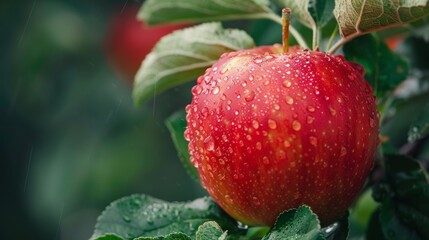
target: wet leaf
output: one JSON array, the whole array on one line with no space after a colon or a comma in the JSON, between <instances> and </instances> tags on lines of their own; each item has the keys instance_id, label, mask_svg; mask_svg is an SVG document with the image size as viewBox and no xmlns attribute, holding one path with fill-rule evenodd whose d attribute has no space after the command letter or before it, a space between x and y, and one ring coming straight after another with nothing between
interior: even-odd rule
<instances>
[{"instance_id":1,"label":"wet leaf","mask_svg":"<svg viewBox=\"0 0 429 240\"><path fill-rule=\"evenodd\" d=\"M385 239L429 239L429 229L427 228L429 221L429 207L427 203L429 202L429 182L427 174L425 170L420 163L408 157L399 155L387 154L385 156L386 178L384 183L384 187L378 187L374 189L375 196L381 196L375 199L381 202L379 210L379 221L383 235ZM377 224L376 220L372 219L370 224ZM374 230L374 226L370 226L369 231Z\"/></svg>"},{"instance_id":2,"label":"wet leaf","mask_svg":"<svg viewBox=\"0 0 429 240\"><path fill-rule=\"evenodd\" d=\"M343 37L355 36L391 27L397 26L417 20L425 16L429 15L429 7L428 0L399 1L397 0L368 0L364 1L358 0L345 1L341 0L335 0L335 6L334 13L340 28L340 32Z\"/></svg>"},{"instance_id":3,"label":"wet leaf","mask_svg":"<svg viewBox=\"0 0 429 240\"><path fill-rule=\"evenodd\" d=\"M275 225L272 229L263 239L264 240L294 239L304 239L311 240L315 239L320 240L325 239L322 233L319 221L316 215L311 211L310 207L306 206L302 206L297 209L293 209L280 214L276 221Z\"/></svg>"},{"instance_id":4,"label":"wet leaf","mask_svg":"<svg viewBox=\"0 0 429 240\"><path fill-rule=\"evenodd\" d=\"M308 10L316 23L318 27L322 27L328 23L333 17L333 12L335 4L333 0L309 0L309 5Z\"/></svg>"},{"instance_id":5,"label":"wet leaf","mask_svg":"<svg viewBox=\"0 0 429 240\"><path fill-rule=\"evenodd\" d=\"M224 233L221 228L217 223L213 221L208 221L210 222L206 222L200 226L199 227L196 233L196 240L224 240L226 237L226 232Z\"/></svg>"},{"instance_id":6,"label":"wet leaf","mask_svg":"<svg viewBox=\"0 0 429 240\"><path fill-rule=\"evenodd\" d=\"M405 156L388 154L386 157L386 167L389 183L394 192L395 199L399 200L412 206L426 215L429 216L429 205L427 204L429 201L429 182L427 174L425 170L418 161L416 161L411 158Z\"/></svg>"},{"instance_id":7,"label":"wet leaf","mask_svg":"<svg viewBox=\"0 0 429 240\"><path fill-rule=\"evenodd\" d=\"M408 141L411 142L415 141L428 135L429 133L429 104L427 104L424 108L420 110L420 112L417 117L412 124L408 133Z\"/></svg>"},{"instance_id":8,"label":"wet leaf","mask_svg":"<svg viewBox=\"0 0 429 240\"><path fill-rule=\"evenodd\" d=\"M416 232L411 229L403 223L400 217L397 213L390 198L388 198L381 204L380 211L380 216L379 216L381 224L381 229L386 240L405 239L420 239Z\"/></svg>"},{"instance_id":9,"label":"wet leaf","mask_svg":"<svg viewBox=\"0 0 429 240\"><path fill-rule=\"evenodd\" d=\"M141 237L133 239L134 240L191 240L193 239L185 234L181 233L172 233L165 236L155 237Z\"/></svg>"},{"instance_id":10,"label":"wet leaf","mask_svg":"<svg viewBox=\"0 0 429 240\"><path fill-rule=\"evenodd\" d=\"M365 78L371 85L374 91L378 97L382 97L385 93L394 89L402 82L405 80L408 74L408 64L401 56L391 51L384 42L374 35L366 35L357 38L345 44L343 49L345 57L349 61L355 62L363 66L365 70Z\"/></svg>"},{"instance_id":11,"label":"wet leaf","mask_svg":"<svg viewBox=\"0 0 429 240\"><path fill-rule=\"evenodd\" d=\"M299 22L308 27L311 28L315 27L316 23L309 11L309 4L310 0L303 0L299 1L293 0L278 0L278 1L281 6L290 8L292 10L292 14L294 18L296 18Z\"/></svg>"},{"instance_id":12,"label":"wet leaf","mask_svg":"<svg viewBox=\"0 0 429 240\"><path fill-rule=\"evenodd\" d=\"M222 53L240 50L253 47L255 42L242 30L228 29L224 29L220 23L206 23L196 26L176 31L164 37L160 40L152 51L144 60L136 76L134 85L133 94L134 100L137 105L141 104L151 97L170 88L184 83L194 79L200 75L218 59Z\"/></svg>"},{"instance_id":13,"label":"wet leaf","mask_svg":"<svg viewBox=\"0 0 429 240\"><path fill-rule=\"evenodd\" d=\"M175 113L166 119L165 123L169 130L173 141L178 152L179 157L188 174L195 180L199 182L199 175L197 169L191 164L190 159L190 155L188 151L188 143L184 137L184 132L186 129L187 124L186 119L186 114L183 110Z\"/></svg>"},{"instance_id":14,"label":"wet leaf","mask_svg":"<svg viewBox=\"0 0 429 240\"><path fill-rule=\"evenodd\" d=\"M196 22L222 20L233 19L244 19L267 18L271 18L273 13L269 7L269 0L248 0L244 1L240 0L180 0L147 0L143 5L139 12L138 17L146 23L151 25L163 23L184 22Z\"/></svg>"},{"instance_id":15,"label":"wet leaf","mask_svg":"<svg viewBox=\"0 0 429 240\"><path fill-rule=\"evenodd\" d=\"M124 239L113 234L108 234L94 238L94 240L124 240Z\"/></svg>"},{"instance_id":16,"label":"wet leaf","mask_svg":"<svg viewBox=\"0 0 429 240\"><path fill-rule=\"evenodd\" d=\"M236 222L227 215L209 198L202 198L189 202L182 203L178 202L170 203L145 195L134 195L117 200L109 205L97 220L95 231L91 239L95 239L106 234L114 234L125 239L133 239L139 237L155 237L166 236L171 233L180 232L190 236L194 236L199 226L208 221L215 221L221 226L227 229L234 231Z\"/></svg>"}]
</instances>

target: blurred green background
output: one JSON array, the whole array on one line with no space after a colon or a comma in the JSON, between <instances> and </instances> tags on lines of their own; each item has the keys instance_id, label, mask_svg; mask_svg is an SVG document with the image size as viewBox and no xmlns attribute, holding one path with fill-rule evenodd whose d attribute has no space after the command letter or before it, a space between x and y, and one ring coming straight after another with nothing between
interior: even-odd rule
<instances>
[{"instance_id":1,"label":"blurred green background","mask_svg":"<svg viewBox=\"0 0 429 240\"><path fill-rule=\"evenodd\" d=\"M163 94L140 108L134 107L131 96L131 86L119 77L108 63L105 46L105 38L114 17L119 15L128 8L140 6L142 1L35 0L31 1L2 1L0 9L1 52L0 119L0 155L2 167L1 198L2 239L87 239L91 236L97 216L113 200L134 193L145 193L167 200L188 200L205 194L203 190L187 176L178 159L168 131L164 125L164 119L176 110L181 109L191 100L187 90L175 89ZM190 84L181 88L188 89Z\"/></svg>"}]
</instances>

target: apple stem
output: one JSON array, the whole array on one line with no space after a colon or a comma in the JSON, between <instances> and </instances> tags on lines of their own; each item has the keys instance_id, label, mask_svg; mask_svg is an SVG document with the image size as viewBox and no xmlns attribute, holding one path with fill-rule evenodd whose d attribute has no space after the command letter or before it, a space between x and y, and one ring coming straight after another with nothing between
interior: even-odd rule
<instances>
[{"instance_id":1,"label":"apple stem","mask_svg":"<svg viewBox=\"0 0 429 240\"><path fill-rule=\"evenodd\" d=\"M282 34L283 46L283 50L284 52L288 52L289 48L289 41L288 43L289 35L289 31L290 19L291 9L289 8L283 8L282 11Z\"/></svg>"}]
</instances>

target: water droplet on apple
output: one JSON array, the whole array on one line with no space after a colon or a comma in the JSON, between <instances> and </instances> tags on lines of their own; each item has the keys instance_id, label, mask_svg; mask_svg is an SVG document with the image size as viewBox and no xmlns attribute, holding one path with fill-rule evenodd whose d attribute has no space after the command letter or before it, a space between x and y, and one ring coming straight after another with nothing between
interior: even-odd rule
<instances>
[{"instance_id":1,"label":"water droplet on apple","mask_svg":"<svg viewBox=\"0 0 429 240\"><path fill-rule=\"evenodd\" d=\"M285 97L286 99L287 104L292 105L294 102L293 98L288 95Z\"/></svg>"},{"instance_id":2,"label":"water droplet on apple","mask_svg":"<svg viewBox=\"0 0 429 240\"><path fill-rule=\"evenodd\" d=\"M290 143L288 140L285 140L283 143L284 146L288 148L288 146L289 148L291 144Z\"/></svg>"},{"instance_id":3,"label":"water droplet on apple","mask_svg":"<svg viewBox=\"0 0 429 240\"><path fill-rule=\"evenodd\" d=\"M347 153L347 149L343 146L342 145L341 150L340 157L342 157L346 155Z\"/></svg>"},{"instance_id":4,"label":"water droplet on apple","mask_svg":"<svg viewBox=\"0 0 429 240\"><path fill-rule=\"evenodd\" d=\"M255 92L251 90L247 89L245 89L244 92L244 97L247 102L248 102L252 101L255 97Z\"/></svg>"},{"instance_id":5,"label":"water droplet on apple","mask_svg":"<svg viewBox=\"0 0 429 240\"><path fill-rule=\"evenodd\" d=\"M291 82L289 80L285 80L283 83L283 86L286 87L290 87L291 86Z\"/></svg>"},{"instance_id":6,"label":"water droplet on apple","mask_svg":"<svg viewBox=\"0 0 429 240\"><path fill-rule=\"evenodd\" d=\"M298 120L294 120L292 124L292 128L296 131L299 131L301 128L301 124Z\"/></svg>"},{"instance_id":7,"label":"water droplet on apple","mask_svg":"<svg viewBox=\"0 0 429 240\"><path fill-rule=\"evenodd\" d=\"M212 79L212 77L210 76L205 76L204 79L205 83L208 84L209 84Z\"/></svg>"},{"instance_id":8,"label":"water droplet on apple","mask_svg":"<svg viewBox=\"0 0 429 240\"><path fill-rule=\"evenodd\" d=\"M192 90L191 89L193 95L195 96L199 95L202 91L202 87L198 85L197 85L193 87Z\"/></svg>"},{"instance_id":9,"label":"water droplet on apple","mask_svg":"<svg viewBox=\"0 0 429 240\"><path fill-rule=\"evenodd\" d=\"M268 165L270 162L268 158L269 157L264 156L262 160L264 164Z\"/></svg>"},{"instance_id":10,"label":"water droplet on apple","mask_svg":"<svg viewBox=\"0 0 429 240\"><path fill-rule=\"evenodd\" d=\"M332 116L335 116L337 112L336 111L334 108L330 107L329 106L329 110Z\"/></svg>"},{"instance_id":11,"label":"water droplet on apple","mask_svg":"<svg viewBox=\"0 0 429 240\"><path fill-rule=\"evenodd\" d=\"M311 145L316 146L317 146L318 142L317 138L313 136L310 136L309 139Z\"/></svg>"},{"instance_id":12,"label":"water droplet on apple","mask_svg":"<svg viewBox=\"0 0 429 240\"><path fill-rule=\"evenodd\" d=\"M370 127L373 128L374 128L376 124L375 120L371 117L370 118Z\"/></svg>"},{"instance_id":13,"label":"water droplet on apple","mask_svg":"<svg viewBox=\"0 0 429 240\"><path fill-rule=\"evenodd\" d=\"M313 123L313 122L315 118L311 116L307 116L307 123L309 124Z\"/></svg>"},{"instance_id":14,"label":"water droplet on apple","mask_svg":"<svg viewBox=\"0 0 429 240\"><path fill-rule=\"evenodd\" d=\"M269 119L268 122L268 127L271 129L276 129L277 128L277 124L275 120Z\"/></svg>"},{"instance_id":15,"label":"water droplet on apple","mask_svg":"<svg viewBox=\"0 0 429 240\"><path fill-rule=\"evenodd\" d=\"M257 142L256 144L256 148L257 150L261 150L262 149L262 145L261 142Z\"/></svg>"},{"instance_id":16,"label":"water droplet on apple","mask_svg":"<svg viewBox=\"0 0 429 240\"><path fill-rule=\"evenodd\" d=\"M255 120L252 120L252 126L254 129L258 129L259 127L259 122Z\"/></svg>"},{"instance_id":17,"label":"water droplet on apple","mask_svg":"<svg viewBox=\"0 0 429 240\"><path fill-rule=\"evenodd\" d=\"M224 196L227 202L229 203L233 203L233 199L228 195L226 195Z\"/></svg>"},{"instance_id":18,"label":"water droplet on apple","mask_svg":"<svg viewBox=\"0 0 429 240\"><path fill-rule=\"evenodd\" d=\"M315 107L310 105L307 107L307 110L310 112L314 112L315 111Z\"/></svg>"},{"instance_id":19,"label":"water droplet on apple","mask_svg":"<svg viewBox=\"0 0 429 240\"><path fill-rule=\"evenodd\" d=\"M214 95L218 94L220 90L218 86L216 86L212 89L214 90L212 91Z\"/></svg>"},{"instance_id":20,"label":"water droplet on apple","mask_svg":"<svg viewBox=\"0 0 429 240\"><path fill-rule=\"evenodd\" d=\"M204 145L207 151L213 151L215 146L214 145L214 141L212 137L210 136L208 136L204 141Z\"/></svg>"},{"instance_id":21,"label":"water droplet on apple","mask_svg":"<svg viewBox=\"0 0 429 240\"><path fill-rule=\"evenodd\" d=\"M202 116L207 117L208 115L209 110L208 109L207 107L203 107L202 111L201 109L201 114Z\"/></svg>"}]
</instances>

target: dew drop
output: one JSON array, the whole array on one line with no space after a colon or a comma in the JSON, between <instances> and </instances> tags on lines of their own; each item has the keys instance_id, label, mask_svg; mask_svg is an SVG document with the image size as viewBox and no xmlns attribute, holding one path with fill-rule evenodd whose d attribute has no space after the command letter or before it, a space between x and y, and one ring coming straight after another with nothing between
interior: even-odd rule
<instances>
[{"instance_id":1,"label":"dew drop","mask_svg":"<svg viewBox=\"0 0 429 240\"><path fill-rule=\"evenodd\" d=\"M373 128L374 128L376 124L375 120L371 117L370 118L370 127Z\"/></svg>"},{"instance_id":2,"label":"dew drop","mask_svg":"<svg viewBox=\"0 0 429 240\"><path fill-rule=\"evenodd\" d=\"M125 216L125 215L121 218L123 218L123 221L128 223L132 221L131 220L129 216Z\"/></svg>"},{"instance_id":3,"label":"dew drop","mask_svg":"<svg viewBox=\"0 0 429 240\"><path fill-rule=\"evenodd\" d=\"M290 143L288 140L285 140L283 143L284 146L288 148L288 146L289 148L291 144Z\"/></svg>"},{"instance_id":4,"label":"dew drop","mask_svg":"<svg viewBox=\"0 0 429 240\"><path fill-rule=\"evenodd\" d=\"M299 131L301 128L301 123L299 122L300 121L294 120L292 124L292 128L296 131Z\"/></svg>"},{"instance_id":5,"label":"dew drop","mask_svg":"<svg viewBox=\"0 0 429 240\"><path fill-rule=\"evenodd\" d=\"M198 85L197 85L193 87L191 91L192 91L192 93L194 96L199 95L202 91L202 87Z\"/></svg>"},{"instance_id":6,"label":"dew drop","mask_svg":"<svg viewBox=\"0 0 429 240\"><path fill-rule=\"evenodd\" d=\"M232 203L233 203L233 199L228 195L226 195L224 196L227 202Z\"/></svg>"},{"instance_id":7,"label":"dew drop","mask_svg":"<svg viewBox=\"0 0 429 240\"><path fill-rule=\"evenodd\" d=\"M264 164L269 164L269 160L268 157L264 156L262 160Z\"/></svg>"},{"instance_id":8,"label":"dew drop","mask_svg":"<svg viewBox=\"0 0 429 240\"><path fill-rule=\"evenodd\" d=\"M255 97L255 95L254 91L247 89L245 90L244 91L244 97L247 102L248 102L252 101Z\"/></svg>"},{"instance_id":9,"label":"dew drop","mask_svg":"<svg viewBox=\"0 0 429 240\"><path fill-rule=\"evenodd\" d=\"M217 87L214 87L212 93L213 91L214 96L215 95L219 93L219 87L215 86Z\"/></svg>"},{"instance_id":10,"label":"dew drop","mask_svg":"<svg viewBox=\"0 0 429 240\"><path fill-rule=\"evenodd\" d=\"M222 74L226 73L229 69L228 67L224 67L221 71L220 73Z\"/></svg>"},{"instance_id":11,"label":"dew drop","mask_svg":"<svg viewBox=\"0 0 429 240\"><path fill-rule=\"evenodd\" d=\"M285 80L283 83L283 86L286 87L290 87L291 86L291 82L289 80Z\"/></svg>"},{"instance_id":12,"label":"dew drop","mask_svg":"<svg viewBox=\"0 0 429 240\"><path fill-rule=\"evenodd\" d=\"M204 141L204 145L206 149L206 150L211 151L215 150L214 149L214 141L212 137L210 136L208 136Z\"/></svg>"},{"instance_id":13,"label":"dew drop","mask_svg":"<svg viewBox=\"0 0 429 240\"><path fill-rule=\"evenodd\" d=\"M314 146L317 146L318 142L317 138L313 136L310 136L309 141L310 139L310 144Z\"/></svg>"},{"instance_id":14,"label":"dew drop","mask_svg":"<svg viewBox=\"0 0 429 240\"><path fill-rule=\"evenodd\" d=\"M347 149L343 146L342 145L341 150L340 157L342 157L346 155L347 153Z\"/></svg>"},{"instance_id":15,"label":"dew drop","mask_svg":"<svg viewBox=\"0 0 429 240\"><path fill-rule=\"evenodd\" d=\"M288 95L285 97L286 99L287 104L292 105L294 102L293 98Z\"/></svg>"},{"instance_id":16,"label":"dew drop","mask_svg":"<svg viewBox=\"0 0 429 240\"><path fill-rule=\"evenodd\" d=\"M329 110L332 116L335 116L337 112L336 111L334 108L330 107L329 106Z\"/></svg>"},{"instance_id":17,"label":"dew drop","mask_svg":"<svg viewBox=\"0 0 429 240\"><path fill-rule=\"evenodd\" d=\"M208 109L207 107L204 107L201 111L202 116L207 117L208 115L209 110Z\"/></svg>"},{"instance_id":18,"label":"dew drop","mask_svg":"<svg viewBox=\"0 0 429 240\"><path fill-rule=\"evenodd\" d=\"M274 108L275 110L279 110L280 108L281 107L277 104L274 104Z\"/></svg>"},{"instance_id":19,"label":"dew drop","mask_svg":"<svg viewBox=\"0 0 429 240\"><path fill-rule=\"evenodd\" d=\"M262 145L261 142L257 142L256 144L256 148L257 150L261 150L262 149Z\"/></svg>"},{"instance_id":20,"label":"dew drop","mask_svg":"<svg viewBox=\"0 0 429 240\"><path fill-rule=\"evenodd\" d=\"M255 205L259 206L261 204L258 198L257 197L253 197L253 201Z\"/></svg>"},{"instance_id":21,"label":"dew drop","mask_svg":"<svg viewBox=\"0 0 429 240\"><path fill-rule=\"evenodd\" d=\"M212 81L212 77L211 76L208 76L204 77L205 84L206 82L207 84L210 83L211 79Z\"/></svg>"},{"instance_id":22,"label":"dew drop","mask_svg":"<svg viewBox=\"0 0 429 240\"><path fill-rule=\"evenodd\" d=\"M253 120L252 123L252 125L254 129L258 129L259 127L259 122L255 120Z\"/></svg>"},{"instance_id":23,"label":"dew drop","mask_svg":"<svg viewBox=\"0 0 429 240\"><path fill-rule=\"evenodd\" d=\"M258 64L262 62L263 62L263 58L256 58L255 57L254 62Z\"/></svg>"},{"instance_id":24,"label":"dew drop","mask_svg":"<svg viewBox=\"0 0 429 240\"><path fill-rule=\"evenodd\" d=\"M315 118L311 116L307 116L307 123L309 124L313 123Z\"/></svg>"},{"instance_id":25,"label":"dew drop","mask_svg":"<svg viewBox=\"0 0 429 240\"><path fill-rule=\"evenodd\" d=\"M314 112L315 111L315 107L310 105L307 107L307 110L310 112Z\"/></svg>"},{"instance_id":26,"label":"dew drop","mask_svg":"<svg viewBox=\"0 0 429 240\"><path fill-rule=\"evenodd\" d=\"M277 128L277 124L275 120L269 119L268 122L268 127L271 129L276 129Z\"/></svg>"}]
</instances>

